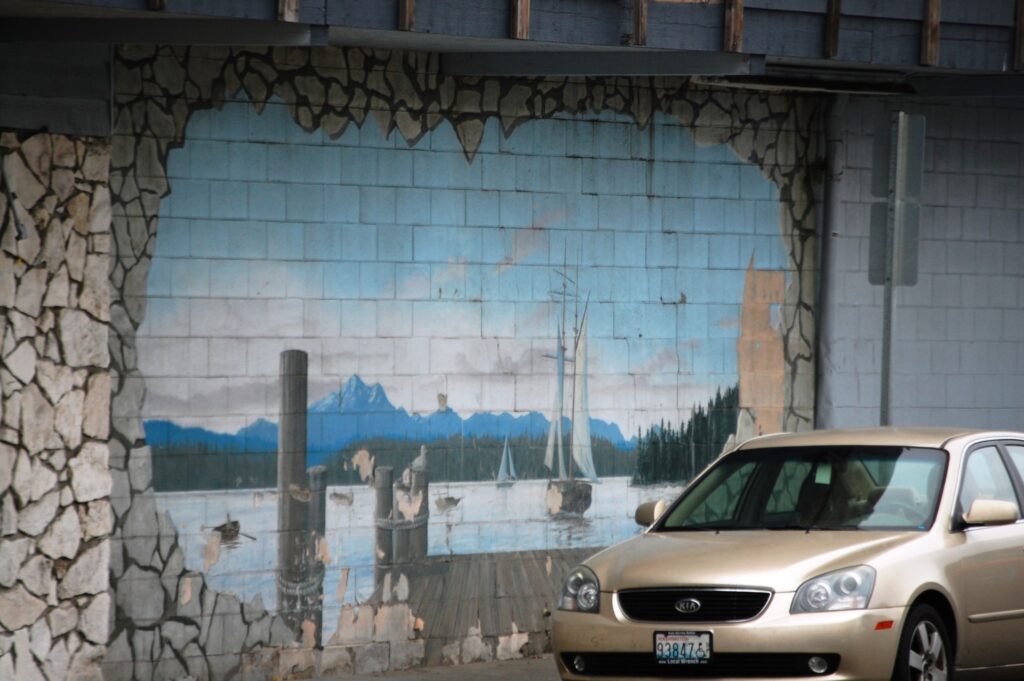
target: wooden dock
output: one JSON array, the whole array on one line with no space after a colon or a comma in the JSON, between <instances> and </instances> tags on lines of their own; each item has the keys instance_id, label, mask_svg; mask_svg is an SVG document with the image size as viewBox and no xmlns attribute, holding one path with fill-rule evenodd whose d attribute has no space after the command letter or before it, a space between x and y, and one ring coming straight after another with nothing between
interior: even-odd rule
<instances>
[{"instance_id":1,"label":"wooden dock","mask_svg":"<svg viewBox=\"0 0 1024 681\"><path fill-rule=\"evenodd\" d=\"M514 631L527 632L540 648L546 647L551 622L545 613L555 609L563 581L571 569L599 549L564 549L426 557L402 566L400 572L409 579L409 602L413 613L424 621L420 634L427 642L427 665L441 662L441 648L451 642L466 639L472 629L479 629L479 635L488 640L509 635Z\"/></svg>"}]
</instances>

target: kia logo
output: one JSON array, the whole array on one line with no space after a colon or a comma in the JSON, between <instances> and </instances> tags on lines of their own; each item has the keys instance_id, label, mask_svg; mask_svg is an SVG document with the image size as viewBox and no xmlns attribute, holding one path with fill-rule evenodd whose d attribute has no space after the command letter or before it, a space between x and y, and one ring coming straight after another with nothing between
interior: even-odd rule
<instances>
[{"instance_id":1,"label":"kia logo","mask_svg":"<svg viewBox=\"0 0 1024 681\"><path fill-rule=\"evenodd\" d=\"M676 601L675 608L678 612L686 614L692 614L697 612L701 609L701 604L699 600L692 598L687 598Z\"/></svg>"}]
</instances>

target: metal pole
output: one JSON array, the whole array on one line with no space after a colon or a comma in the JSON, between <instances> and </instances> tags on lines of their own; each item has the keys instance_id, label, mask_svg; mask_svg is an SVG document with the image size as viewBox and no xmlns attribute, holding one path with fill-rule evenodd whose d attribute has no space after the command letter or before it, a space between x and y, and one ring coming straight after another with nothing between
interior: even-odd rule
<instances>
[{"instance_id":1,"label":"metal pole","mask_svg":"<svg viewBox=\"0 0 1024 681\"><path fill-rule=\"evenodd\" d=\"M886 234L882 339L880 377L880 408L879 421L882 426L891 425L891 399L892 341L894 310L893 300L897 260L895 251L897 242L896 236L902 229L903 206L905 192L903 171L907 154L906 125L907 121L905 112L895 112L893 119L890 159L888 215Z\"/></svg>"}]
</instances>

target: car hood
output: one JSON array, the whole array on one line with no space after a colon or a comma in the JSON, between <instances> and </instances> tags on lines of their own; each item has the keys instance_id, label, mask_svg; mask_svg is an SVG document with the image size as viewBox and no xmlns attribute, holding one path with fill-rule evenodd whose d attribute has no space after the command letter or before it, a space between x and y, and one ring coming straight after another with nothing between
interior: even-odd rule
<instances>
[{"instance_id":1,"label":"car hood","mask_svg":"<svg viewBox=\"0 0 1024 681\"><path fill-rule=\"evenodd\" d=\"M777 592L794 591L807 579L829 571L861 564L870 564L879 554L923 537L922 533L908 532L823 531L757 531L647 533L611 547L587 560L586 564L596 573L603 591L610 592L624 589L681 586L723 586L768 588Z\"/></svg>"}]
</instances>

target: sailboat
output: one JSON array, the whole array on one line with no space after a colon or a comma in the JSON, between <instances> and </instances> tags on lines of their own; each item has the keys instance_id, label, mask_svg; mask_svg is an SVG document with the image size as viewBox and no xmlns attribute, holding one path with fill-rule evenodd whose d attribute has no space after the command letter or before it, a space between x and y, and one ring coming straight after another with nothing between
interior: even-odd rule
<instances>
[{"instance_id":1,"label":"sailboat","mask_svg":"<svg viewBox=\"0 0 1024 681\"><path fill-rule=\"evenodd\" d=\"M504 443L503 451L498 473L497 478L497 487L507 487L512 485L517 479L517 475L509 444L508 436L506 435Z\"/></svg>"},{"instance_id":2,"label":"sailboat","mask_svg":"<svg viewBox=\"0 0 1024 681\"><path fill-rule=\"evenodd\" d=\"M553 515L582 515L592 504L592 483L599 483L593 460L589 418L587 347L587 306L579 322L573 342L572 373L572 397L569 459L567 463L563 447L563 432L566 358L563 327L559 323L556 356L557 387L545 455L545 464L551 473L546 499L549 511Z\"/></svg>"}]
</instances>

